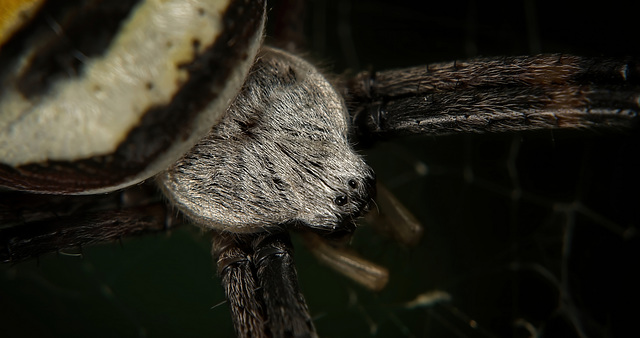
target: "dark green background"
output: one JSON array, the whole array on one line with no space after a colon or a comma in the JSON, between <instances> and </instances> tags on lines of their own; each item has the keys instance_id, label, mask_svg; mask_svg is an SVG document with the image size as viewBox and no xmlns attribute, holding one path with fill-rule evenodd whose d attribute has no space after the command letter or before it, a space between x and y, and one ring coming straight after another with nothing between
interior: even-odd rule
<instances>
[{"instance_id":1,"label":"dark green background","mask_svg":"<svg viewBox=\"0 0 640 338\"><path fill-rule=\"evenodd\" d=\"M296 257L300 280L321 337L425 337L527 337L526 331L516 323L530 323L548 337L574 337L579 330L590 336L624 337L632 314L622 310L637 294L632 273L638 271L638 236L629 233L640 224L638 134L587 132L541 132L516 135L456 136L433 139L414 137L380 144L364 152L381 180L419 217L427 230L419 247L407 249L373 233L367 226L359 229L354 244L365 257L391 268L390 287L375 295L316 263L303 246L298 243ZM230 317L224 299L211 261L209 239L194 227L186 227L170 233L84 249L83 258L55 255L0 269L0 332L2 337L101 337L233 336ZM405 1L309 1L305 23L308 56L329 71L391 68L471 57L559 52L587 55L639 55L637 19L633 10L611 2L569 5L554 1L515 1L500 5L466 1L427 2L423 4ZM408 308L405 304L423 293L438 289L450 293L452 301L431 307ZM428 175L420 176L413 169L417 162L428 166ZM273 4L269 13L272 23L281 10ZM569 302L561 305L559 297L570 293Z\"/></svg>"}]
</instances>

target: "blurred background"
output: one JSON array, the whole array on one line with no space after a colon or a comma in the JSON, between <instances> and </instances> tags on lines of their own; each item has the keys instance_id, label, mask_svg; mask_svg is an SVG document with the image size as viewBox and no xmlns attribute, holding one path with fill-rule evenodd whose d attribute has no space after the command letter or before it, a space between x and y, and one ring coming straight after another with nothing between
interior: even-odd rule
<instances>
[{"instance_id":1,"label":"blurred background","mask_svg":"<svg viewBox=\"0 0 640 338\"><path fill-rule=\"evenodd\" d=\"M635 314L624 310L635 306L640 245L636 231L640 223L639 134L635 132L562 131L480 136L458 135L437 138L409 137L380 143L362 151L382 182L422 221L426 231L419 246L407 248L379 235L364 223L354 238L354 245L363 256L391 270L389 287L378 293L370 292L317 263L296 237L296 260L302 287L321 337L625 337L632 327ZM282 35L278 24L292 7L288 1L270 1L268 42L281 45L283 36L325 71L335 74L350 74L362 70L379 70L480 56L516 55L559 52L590 56L639 56L637 21L632 10L614 2L566 4L555 1L511 1L500 4L475 1L416 2L412 1L315 1L307 1L300 15L303 37ZM234 336L231 321L210 255L210 238L195 227L183 227L171 233L85 248L82 257L51 254L34 261L0 267L0 329L3 337L82 337L89 336L151 337ZM437 293L449 299L434 303L426 302L424 296Z\"/></svg>"}]
</instances>

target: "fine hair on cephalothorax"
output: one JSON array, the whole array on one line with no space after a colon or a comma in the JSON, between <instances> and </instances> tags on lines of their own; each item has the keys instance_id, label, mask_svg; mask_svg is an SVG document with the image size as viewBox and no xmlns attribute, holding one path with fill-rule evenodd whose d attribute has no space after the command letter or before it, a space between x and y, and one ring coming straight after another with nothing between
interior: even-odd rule
<instances>
[{"instance_id":1,"label":"fine hair on cephalothorax","mask_svg":"<svg viewBox=\"0 0 640 338\"><path fill-rule=\"evenodd\" d=\"M349 130L348 114L343 99L323 76L306 61L277 49L265 47L259 55L241 91L220 123L186 155L159 177L164 193L177 208L196 223L209 228L239 232L256 232L290 223L307 226L320 231L337 231L342 225L352 229L354 220L363 213L372 198L374 183L374 172L351 147L347 138Z\"/></svg>"}]
</instances>

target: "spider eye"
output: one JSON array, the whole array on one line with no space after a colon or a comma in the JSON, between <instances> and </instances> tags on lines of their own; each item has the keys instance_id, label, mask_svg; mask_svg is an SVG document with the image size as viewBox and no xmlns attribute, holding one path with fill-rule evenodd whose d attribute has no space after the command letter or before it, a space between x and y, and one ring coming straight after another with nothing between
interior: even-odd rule
<instances>
[{"instance_id":1,"label":"spider eye","mask_svg":"<svg viewBox=\"0 0 640 338\"><path fill-rule=\"evenodd\" d=\"M348 184L350 187L354 189L357 188L358 185L356 180L352 179L351 178L348 182Z\"/></svg>"},{"instance_id":2,"label":"spider eye","mask_svg":"<svg viewBox=\"0 0 640 338\"><path fill-rule=\"evenodd\" d=\"M341 196L336 197L334 201L338 206L343 206L348 203L346 202L348 201L347 196L343 195L339 195Z\"/></svg>"}]
</instances>

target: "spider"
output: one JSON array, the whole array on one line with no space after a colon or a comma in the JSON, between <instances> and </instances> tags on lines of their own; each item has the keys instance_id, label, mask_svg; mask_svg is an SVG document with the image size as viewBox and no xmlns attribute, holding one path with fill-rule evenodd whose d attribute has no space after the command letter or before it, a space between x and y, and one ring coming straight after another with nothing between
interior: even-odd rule
<instances>
[{"instance_id":1,"label":"spider","mask_svg":"<svg viewBox=\"0 0 640 338\"><path fill-rule=\"evenodd\" d=\"M383 330L390 330L389 326L397 330L401 330L403 327L408 328L410 327L413 332L417 334L423 332L420 328L422 324L415 324L418 326L410 326L404 322L404 318L400 319L399 320L397 316L405 314L409 307L402 307L402 309L392 309L394 315L384 315L380 316L379 314L375 312L375 307L369 303L374 301L362 299L363 296L362 293L356 290L357 291L351 291L353 297L353 294L358 294L359 299L352 304L357 305L352 308L351 312L356 313L355 317L358 319L355 325L361 334L363 328L361 327L366 326L367 321L366 320L367 318L371 319L371 323L376 324L376 325L369 325L369 329L377 325L380 324L379 326L382 328L382 332L386 332ZM477 147L473 147L473 142L480 142L487 145L483 147L505 148L511 149L516 148L520 141L514 138L517 142L511 142L511 137L507 138L506 143L504 137L502 138L498 137L497 141L491 137L487 137L485 138L477 138L472 141L461 141L462 145L459 145L458 149L462 149L464 151L459 151L456 153L462 153L461 160L472 161L479 161L476 157L468 153L483 149L484 148L479 146ZM410 271L404 271L404 274L414 276L413 280L415 281L411 283L411 285L421 283L418 281L423 281L426 279L421 279L422 271L427 274L431 271L438 270L437 266L433 269L415 264L420 264L420 259L416 257L409 257L406 255L402 255L402 253L390 254L391 257L401 257L407 260L407 267L415 267ZM411 163L413 158L421 158L422 155L414 155L419 154L425 150L420 150L420 146L415 145L420 142L424 145L425 140L416 140L414 137L413 139L405 140L404 143L405 146L411 146L415 147L412 154L408 152L405 154L397 154L400 152L398 146L389 146L385 145L385 147L392 147L393 151L387 154L386 156L392 156L390 154L395 155L399 155L395 158L401 158L395 162L408 161ZM432 316L430 318L442 318L442 313L452 315L450 314L456 312L447 312L446 309L443 313L438 307L434 309L430 309L423 312L419 310L413 312L409 312L410 315L417 315L421 318L418 322L422 322L422 316ZM465 319L462 317L455 317L454 315L453 319L444 318L445 320L436 320L436 322L441 323L445 323L453 321L454 326L458 325L458 330L460 330L465 334L469 335L476 331L469 330L464 328L466 327L461 324ZM411 209L420 211L426 200L423 198L426 198L423 192L422 196L418 198L407 197L411 195L405 194L400 194L400 196L408 196L404 198L408 200L410 205L413 203L414 207ZM461 227L460 223L472 223L472 220L474 225L479 225L474 218L482 214L482 206L477 206L479 207L469 214L471 214L475 217L468 221L461 220L457 220L456 225ZM529 140L534 139L530 142L540 143L551 142L549 134L546 134L542 136L524 136L526 137L530 137ZM398 174L391 176L391 179L387 177L381 177L384 179L393 180L397 181L392 185L397 189L398 186L402 186L402 178ZM517 209L508 203L513 203L515 204L517 200L515 199L506 198L507 205L505 209L512 213L516 212L517 214ZM375 158L371 158L374 154L369 156L370 161L375 164L376 169L381 167L385 165L385 160L376 160ZM462 163L453 162L448 165L446 159L444 162L446 166L453 168L466 168L469 166L466 166ZM495 334L502 331L496 331L496 329L488 326L481 321L480 320L479 325L480 330L494 329L491 332ZM493 189L487 188L480 183L475 183L480 186L480 191L484 187L485 192L488 191L494 194L500 194L499 189ZM340 323L339 322L344 319L335 318L340 316L331 315L330 311L327 317L331 319L330 322L337 326L336 323ZM569 141L565 140L561 140L565 137L560 134L554 134L555 138L560 145L563 142L571 142L571 137L567 137ZM447 209L440 215L452 215L458 213L452 208L451 210ZM371 240L383 247L388 247L385 242L375 242L376 240L369 237L364 237L368 240ZM434 235L441 240L443 236L442 231L444 230L439 230L440 234L437 229L432 235ZM415 255L419 257L425 257L432 256L429 254L420 254L424 251L414 251ZM426 144L433 147L442 145L438 142L430 142L426 141ZM319 318L316 322L317 325L321 325L321 323L325 323L330 320ZM416 61L406 60L403 62L410 62L410 64L416 64L425 63L425 61ZM446 191L451 191L451 187L447 189L440 189L440 195L447 195ZM406 293L401 296L395 299L404 299L408 301L413 298L407 297ZM426 246L430 249L437 248L431 240ZM438 176L437 167L433 166L427 167L433 172L434 168L436 170L433 174ZM465 281L468 281L470 279L475 279L470 272L466 277ZM299 265L306 266L311 264L307 262L301 262L298 260ZM353 243L357 245L361 244L362 237L356 237L355 240L361 242L359 243ZM462 282L460 286L463 287L474 284ZM437 219L435 223L446 223L446 220ZM477 171L473 174L481 178L482 171L478 172ZM308 291L311 287L303 285L303 290ZM325 290L327 290L327 285L316 286ZM481 235L483 231L488 231L489 228L481 228L484 230L479 230ZM454 237L461 238L465 238L469 235L465 236L459 235L456 237L454 233ZM319 331L322 333L332 331L322 330L319 326ZM456 141L449 138L447 142L456 143ZM366 12L370 15L362 15L366 18L371 18L370 13ZM527 190L530 192L531 187L525 187L525 193ZM429 282L433 285L438 286L438 282ZM315 301L316 304L320 303L320 306L326 306L321 302ZM508 241L511 243L519 243L512 239ZM439 325L436 324L428 328L433 329ZM381 258L380 255L372 255L371 257ZM467 192L470 195L477 193L473 191ZM473 187L475 185L467 185L463 184L463 186L469 187ZM440 207L433 209L444 208L446 207L440 204L439 203ZM472 231L474 228L466 228L466 231ZM313 304L312 299L311 300L308 295L309 303ZM354 288L348 287L343 287L342 289L352 289ZM370 244L369 251L372 251L371 247L375 244ZM483 237L483 241L489 241L489 239ZM390 301L386 304L394 304L394 301ZM396 324L389 324L389 321L393 322L396 321ZM514 157L510 157L507 155L507 159L514 159ZM363 308L363 311L358 311L357 308ZM453 196L454 206L455 204L456 198ZM396 291L391 291L391 293L398 293L397 288ZM466 315L473 312L465 311ZM478 318L475 314L471 319ZM491 207L491 204L485 204L485 206ZM413 178L412 181L416 183L416 178ZM328 325L324 325L323 328L327 329ZM436 153L431 155L437 156L440 154ZM524 152L527 150L516 150L518 151ZM467 173L467 180L471 179L468 177L469 173ZM391 261L395 260L392 258L387 258ZM343 327L343 333L345 332L346 328ZM382 69L386 68L388 66L382 66ZM434 184L432 183L420 183L423 184ZM127 248L128 244L125 244L125 249ZM457 55L452 58L459 58ZM358 27L358 25L353 25L353 27ZM488 152L489 156L493 152ZM447 176L443 176L447 181ZM476 203L481 204L476 199ZM425 288L421 290L428 290L428 288ZM325 279L323 280L326 282L330 282ZM344 310L343 313L350 311ZM418 266L417 272L415 266ZM394 298L385 298L388 300ZM426 52L423 52L422 55L426 54ZM437 202L432 200L431 203ZM413 296L417 295L417 293L414 293ZM385 304L385 302L383 301L380 303ZM581 137L585 137L585 135L581 135ZM600 138L597 140L601 140L604 138ZM529 163L530 165L534 165L533 163ZM424 223L428 224L431 222L426 222ZM465 244L469 244L468 240ZM452 266L456 266L455 262ZM522 283L523 287L526 283ZM379 171L379 175L382 176L382 175ZM492 172L487 172L488 175ZM492 219L497 219L497 216ZM396 259L395 264L398 264ZM303 283L305 278L302 278ZM326 294L326 291L321 294ZM521 168L517 170L520 172ZM311 305L312 309L315 307ZM444 331L451 333L451 331ZM424 11L420 12L424 14ZM499 53L505 53L504 51ZM408 55L406 59L409 59ZM618 142L613 144L619 144ZM475 163L473 167L475 169ZM476 252L478 251L472 250L470 250ZM440 256L439 259L443 259ZM394 276L393 272L391 276ZM462 295L465 292L461 292ZM346 302L342 303L346 305ZM472 309L472 306L468 307ZM127 313L124 310L123 313ZM469 188L472 190L474 188ZM429 216L430 218L434 216ZM430 232L428 229L428 233ZM462 275L463 277L466 275ZM384 308L382 311L384 312ZM360 229L363 230L367 229Z\"/></svg>"}]
</instances>

